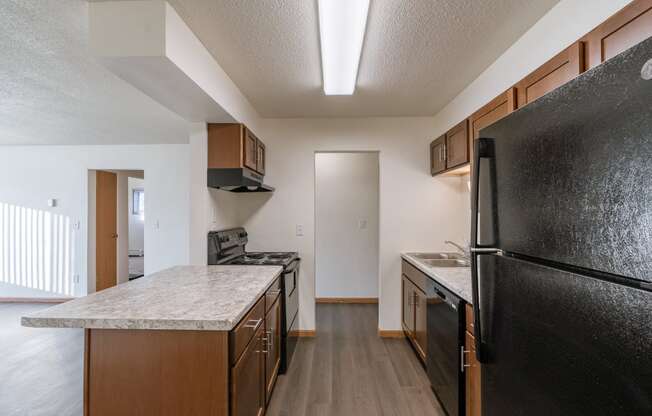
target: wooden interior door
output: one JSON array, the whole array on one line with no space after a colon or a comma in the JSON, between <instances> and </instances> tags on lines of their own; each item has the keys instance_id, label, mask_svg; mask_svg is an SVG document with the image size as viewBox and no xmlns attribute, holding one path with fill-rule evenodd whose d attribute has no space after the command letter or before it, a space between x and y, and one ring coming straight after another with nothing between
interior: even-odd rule
<instances>
[{"instance_id":1,"label":"wooden interior door","mask_svg":"<svg viewBox=\"0 0 652 416\"><path fill-rule=\"evenodd\" d=\"M516 85L517 93L517 104L518 108L528 104L540 97L550 92L573 79L583 72L584 68L584 42L577 42L554 57L522 80Z\"/></svg>"},{"instance_id":2,"label":"wooden interior door","mask_svg":"<svg viewBox=\"0 0 652 416\"><path fill-rule=\"evenodd\" d=\"M402 321L404 328L409 335L413 337L414 329L414 294L413 283L404 276L402 276Z\"/></svg>"},{"instance_id":3,"label":"wooden interior door","mask_svg":"<svg viewBox=\"0 0 652 416\"><path fill-rule=\"evenodd\" d=\"M468 124L466 119L447 132L446 137L446 168L448 169L456 167L469 162L469 147Z\"/></svg>"},{"instance_id":4,"label":"wooden interior door","mask_svg":"<svg viewBox=\"0 0 652 416\"><path fill-rule=\"evenodd\" d=\"M266 385L266 403L270 400L280 365L281 330L280 327L281 313L279 297L277 298L272 307L267 314L265 322L266 329L267 347L265 371Z\"/></svg>"},{"instance_id":5,"label":"wooden interior door","mask_svg":"<svg viewBox=\"0 0 652 416\"><path fill-rule=\"evenodd\" d=\"M434 175L445 170L446 168L446 151L445 147L446 141L446 136L444 135L434 140L430 145L430 152L431 174Z\"/></svg>"},{"instance_id":6,"label":"wooden interior door","mask_svg":"<svg viewBox=\"0 0 652 416\"><path fill-rule=\"evenodd\" d=\"M117 285L117 176L117 174L104 171L96 171L96 286L96 292Z\"/></svg>"},{"instance_id":7,"label":"wooden interior door","mask_svg":"<svg viewBox=\"0 0 652 416\"><path fill-rule=\"evenodd\" d=\"M652 36L652 0L635 0L586 36L586 40L588 44L588 50L587 55L588 67L592 68L622 52L642 41Z\"/></svg>"},{"instance_id":8,"label":"wooden interior door","mask_svg":"<svg viewBox=\"0 0 652 416\"><path fill-rule=\"evenodd\" d=\"M414 335L415 345L418 352L422 359L425 360L427 352L427 325L426 321L427 317L427 299L425 294L419 288L415 287L414 290L414 311L415 309Z\"/></svg>"}]
</instances>

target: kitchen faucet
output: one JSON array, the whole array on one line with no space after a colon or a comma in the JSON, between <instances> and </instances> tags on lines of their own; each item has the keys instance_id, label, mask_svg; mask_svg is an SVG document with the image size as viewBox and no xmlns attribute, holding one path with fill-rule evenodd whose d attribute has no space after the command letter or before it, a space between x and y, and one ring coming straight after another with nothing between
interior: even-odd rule
<instances>
[{"instance_id":1,"label":"kitchen faucet","mask_svg":"<svg viewBox=\"0 0 652 416\"><path fill-rule=\"evenodd\" d=\"M462 246L454 242L449 240L445 240L445 242L443 243L451 245L455 247L463 254L464 258L470 259L470 250L468 249L466 249Z\"/></svg>"}]
</instances>

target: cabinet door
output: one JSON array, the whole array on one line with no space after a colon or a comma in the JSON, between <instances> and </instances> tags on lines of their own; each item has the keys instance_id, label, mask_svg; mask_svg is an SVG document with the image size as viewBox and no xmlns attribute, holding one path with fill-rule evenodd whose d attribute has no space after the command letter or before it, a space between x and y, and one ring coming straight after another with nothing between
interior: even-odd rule
<instances>
[{"instance_id":1,"label":"cabinet door","mask_svg":"<svg viewBox=\"0 0 652 416\"><path fill-rule=\"evenodd\" d=\"M427 299L425 294L419 289L415 287L414 290L414 299L415 321L414 325L415 331L414 339L415 341L415 346L422 360L425 360L427 352L427 327L426 323L427 313Z\"/></svg>"},{"instance_id":2,"label":"cabinet door","mask_svg":"<svg viewBox=\"0 0 652 416\"><path fill-rule=\"evenodd\" d=\"M243 165L248 168L253 170L257 170L257 147L258 141L255 135L254 135L246 128L244 128L243 155L244 159L243 161Z\"/></svg>"},{"instance_id":3,"label":"cabinet door","mask_svg":"<svg viewBox=\"0 0 652 416\"><path fill-rule=\"evenodd\" d=\"M518 108L523 106L552 91L576 77L583 72L584 66L584 42L577 42L544 64L532 73L516 84L517 94L517 104Z\"/></svg>"},{"instance_id":4,"label":"cabinet door","mask_svg":"<svg viewBox=\"0 0 652 416\"><path fill-rule=\"evenodd\" d=\"M265 377L266 393L266 402L269 402L277 377L280 364L280 349L281 341L280 318L280 305L278 297L267 314L265 323L266 329Z\"/></svg>"},{"instance_id":5,"label":"cabinet door","mask_svg":"<svg viewBox=\"0 0 652 416\"><path fill-rule=\"evenodd\" d=\"M466 394L465 398L466 406L466 416L481 416L481 372L480 363L477 361L475 352L475 341L473 336L467 331L465 333L465 376Z\"/></svg>"},{"instance_id":6,"label":"cabinet door","mask_svg":"<svg viewBox=\"0 0 652 416\"><path fill-rule=\"evenodd\" d=\"M405 330L411 338L414 333L414 323L415 319L414 308L414 285L404 276L402 276L402 322Z\"/></svg>"},{"instance_id":7,"label":"cabinet door","mask_svg":"<svg viewBox=\"0 0 652 416\"><path fill-rule=\"evenodd\" d=\"M260 141L258 141L257 146L257 172L264 176L265 173L265 145Z\"/></svg>"},{"instance_id":8,"label":"cabinet door","mask_svg":"<svg viewBox=\"0 0 652 416\"><path fill-rule=\"evenodd\" d=\"M446 168L446 158L445 143L446 139L445 135L433 141L430 145L430 161L431 173L433 176L440 172L444 171Z\"/></svg>"},{"instance_id":9,"label":"cabinet door","mask_svg":"<svg viewBox=\"0 0 652 416\"><path fill-rule=\"evenodd\" d=\"M446 168L448 169L456 167L469 162L470 161L468 126L468 121L464 120L446 133L446 145L445 149L446 155Z\"/></svg>"},{"instance_id":10,"label":"cabinet door","mask_svg":"<svg viewBox=\"0 0 652 416\"><path fill-rule=\"evenodd\" d=\"M510 88L509 90L497 97L474 113L469 119L470 125L470 132L473 140L478 139L480 130L492 124L506 116L515 110L516 100L516 88Z\"/></svg>"},{"instance_id":11,"label":"cabinet door","mask_svg":"<svg viewBox=\"0 0 652 416\"><path fill-rule=\"evenodd\" d=\"M588 67L592 68L622 52L642 41L652 36L652 0L635 0L619 12L610 18L586 36L586 40L588 44Z\"/></svg>"},{"instance_id":12,"label":"cabinet door","mask_svg":"<svg viewBox=\"0 0 652 416\"><path fill-rule=\"evenodd\" d=\"M260 325L258 330L253 338L238 361L233 367L231 377L232 382L231 397L231 402L232 416L259 416L264 413L265 405L265 372L264 367L265 363L263 351L264 345L263 337L264 331L264 325Z\"/></svg>"}]
</instances>

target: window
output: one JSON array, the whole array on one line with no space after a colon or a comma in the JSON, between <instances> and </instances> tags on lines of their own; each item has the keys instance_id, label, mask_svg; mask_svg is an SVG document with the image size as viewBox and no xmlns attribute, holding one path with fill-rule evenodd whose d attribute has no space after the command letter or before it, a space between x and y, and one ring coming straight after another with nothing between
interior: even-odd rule
<instances>
[{"instance_id":1,"label":"window","mask_svg":"<svg viewBox=\"0 0 652 416\"><path fill-rule=\"evenodd\" d=\"M135 216L136 215L144 216L144 209L145 205L144 196L144 189L133 189L132 212Z\"/></svg>"}]
</instances>

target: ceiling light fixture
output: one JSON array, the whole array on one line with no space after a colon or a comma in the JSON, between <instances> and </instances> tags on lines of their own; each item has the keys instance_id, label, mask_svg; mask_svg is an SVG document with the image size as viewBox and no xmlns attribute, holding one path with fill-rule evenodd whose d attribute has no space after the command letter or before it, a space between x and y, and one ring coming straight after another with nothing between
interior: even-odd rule
<instances>
[{"instance_id":1,"label":"ceiling light fixture","mask_svg":"<svg viewBox=\"0 0 652 416\"><path fill-rule=\"evenodd\" d=\"M323 80L324 94L329 95L352 95L355 87L366 26L370 0L318 0L318 4Z\"/></svg>"}]
</instances>

